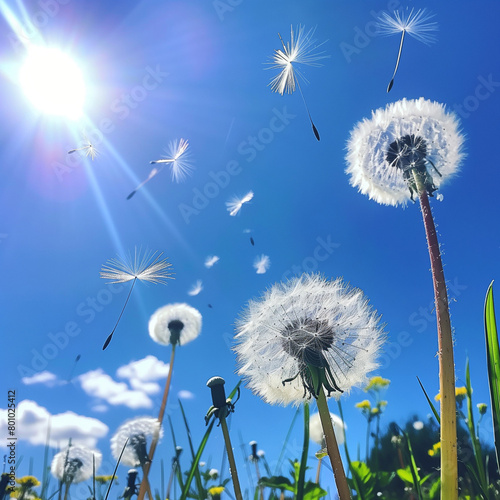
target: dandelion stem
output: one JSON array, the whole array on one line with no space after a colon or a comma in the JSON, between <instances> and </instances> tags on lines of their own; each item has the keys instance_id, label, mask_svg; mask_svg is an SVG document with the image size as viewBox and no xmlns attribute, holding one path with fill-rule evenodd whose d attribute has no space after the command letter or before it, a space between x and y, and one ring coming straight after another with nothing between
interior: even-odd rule
<instances>
[{"instance_id":1,"label":"dandelion stem","mask_svg":"<svg viewBox=\"0 0 500 500\"><path fill-rule=\"evenodd\" d=\"M159 434L154 436L149 451L149 462L143 466L143 472L144 472L138 496L138 500L142 500L144 499L146 487L149 485L148 480L148 476L158 441L159 437ZM169 367L169 370L166 382L162 401L159 412L158 421L161 427L165 413L173 369L173 367L175 356L175 349L177 344L172 344L172 349Z\"/></svg>"},{"instance_id":2,"label":"dandelion stem","mask_svg":"<svg viewBox=\"0 0 500 500\"><path fill-rule=\"evenodd\" d=\"M235 492L236 500L243 500L235 461L231 443L226 421L225 417L220 418L220 422L225 442L230 470L232 478L234 491Z\"/></svg>"},{"instance_id":3,"label":"dandelion stem","mask_svg":"<svg viewBox=\"0 0 500 500\"><path fill-rule=\"evenodd\" d=\"M304 500L305 475L307 464L308 453L309 443L309 418L310 414L309 409L309 403L305 402L303 406L304 406L304 432L302 452L300 465L297 483L297 491L296 496L297 500Z\"/></svg>"},{"instance_id":4,"label":"dandelion stem","mask_svg":"<svg viewBox=\"0 0 500 500\"><path fill-rule=\"evenodd\" d=\"M403 44L405 36L406 30L403 30L401 36L401 37L398 54L395 69L391 80L387 88L387 93L389 93L393 86L395 77L398 69L402 52Z\"/></svg>"},{"instance_id":5,"label":"dandelion stem","mask_svg":"<svg viewBox=\"0 0 500 500\"><path fill-rule=\"evenodd\" d=\"M318 409L327 445L327 450L333 470L338 493L340 500L350 500L351 496L340 454L331 419L326 399L323 388L321 388L318 395L317 402Z\"/></svg>"},{"instance_id":6,"label":"dandelion stem","mask_svg":"<svg viewBox=\"0 0 500 500\"><path fill-rule=\"evenodd\" d=\"M320 457L318 460L318 464L316 474L316 479L315 483L319 485L320 477L321 466L323 457Z\"/></svg>"},{"instance_id":7,"label":"dandelion stem","mask_svg":"<svg viewBox=\"0 0 500 500\"><path fill-rule=\"evenodd\" d=\"M440 406L441 424L441 497L450 500L456 500L458 495L457 446L455 383L453 343L446 286L443 268L435 226L426 189L421 174L413 170L413 175L418 190L422 213L427 239L432 271L435 301L438 336L438 348L439 370L441 402Z\"/></svg>"},{"instance_id":8,"label":"dandelion stem","mask_svg":"<svg viewBox=\"0 0 500 500\"><path fill-rule=\"evenodd\" d=\"M115 331L122 316L130 298L133 289L137 279L137 277L135 277L124 305L117 321L112 331L106 340L101 350L105 350L108 346L112 339L112 337Z\"/></svg>"},{"instance_id":9,"label":"dandelion stem","mask_svg":"<svg viewBox=\"0 0 500 500\"><path fill-rule=\"evenodd\" d=\"M148 478L146 474L145 473L145 468L146 468L148 464L143 464L145 465L142 465L143 474L143 478L141 484L141 488L143 484L144 484L150 500L154 500L154 498L152 494Z\"/></svg>"}]
</instances>

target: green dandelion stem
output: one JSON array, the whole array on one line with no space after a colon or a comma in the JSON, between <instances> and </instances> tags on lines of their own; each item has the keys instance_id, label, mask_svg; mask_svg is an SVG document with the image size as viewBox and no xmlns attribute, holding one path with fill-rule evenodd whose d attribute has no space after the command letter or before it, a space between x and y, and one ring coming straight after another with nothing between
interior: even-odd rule
<instances>
[{"instance_id":1,"label":"green dandelion stem","mask_svg":"<svg viewBox=\"0 0 500 500\"><path fill-rule=\"evenodd\" d=\"M225 417L221 417L220 422L225 442L227 453L228 460L230 468L230 472L232 477L234 492L235 492L236 500L243 500L238 476L237 471L236 464L231 443L228 429Z\"/></svg>"},{"instance_id":2,"label":"green dandelion stem","mask_svg":"<svg viewBox=\"0 0 500 500\"><path fill-rule=\"evenodd\" d=\"M148 477L151 466L156 448L159 438L159 432L158 435L154 436L151 445L149 453L149 462L143 466L143 479L139 491L138 500L143 500L146 492L146 488L149 484L148 481ZM172 344L172 349L169 367L169 370L166 382L162 401L158 417L158 421L161 427L163 420L167 403L173 369L175 354L176 343Z\"/></svg>"},{"instance_id":3,"label":"green dandelion stem","mask_svg":"<svg viewBox=\"0 0 500 500\"><path fill-rule=\"evenodd\" d=\"M297 500L303 500L304 498L305 474L307 466L308 453L309 443L309 419L310 413L309 409L309 405L306 401L303 406L304 408L304 432L302 452L297 485Z\"/></svg>"},{"instance_id":4,"label":"green dandelion stem","mask_svg":"<svg viewBox=\"0 0 500 500\"><path fill-rule=\"evenodd\" d=\"M327 450L333 470L338 493L340 500L350 500L351 496L340 454L331 419L327 401L322 387L317 398L317 405L327 445Z\"/></svg>"},{"instance_id":5,"label":"green dandelion stem","mask_svg":"<svg viewBox=\"0 0 500 500\"><path fill-rule=\"evenodd\" d=\"M446 285L443 268L435 226L424 181L422 174L413 169L413 176L418 190L422 213L427 239L431 265L434 289L438 337L438 348L439 370L441 402L440 408L441 424L441 497L450 500L456 500L458 496L457 434L456 423L455 379L454 364L453 343Z\"/></svg>"}]
</instances>

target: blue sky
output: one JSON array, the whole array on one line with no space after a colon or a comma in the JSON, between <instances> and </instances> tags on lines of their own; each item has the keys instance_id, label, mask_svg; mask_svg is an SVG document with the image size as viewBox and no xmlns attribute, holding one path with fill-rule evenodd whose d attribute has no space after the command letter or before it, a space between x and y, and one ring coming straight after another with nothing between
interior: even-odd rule
<instances>
[{"instance_id":1,"label":"blue sky","mask_svg":"<svg viewBox=\"0 0 500 500\"><path fill-rule=\"evenodd\" d=\"M53 2L0 2L1 135L0 240L4 388L16 390L17 402L35 408L36 419L19 423L18 456L24 455L20 475L28 472L29 456L36 460L33 472L40 477L47 415L59 422L60 443L77 432L68 423L78 421L82 440L93 441L110 464L109 439L123 420L142 415L157 415L171 349L154 344L147 332L148 319L156 309L170 302L187 302L203 314L202 336L178 350L168 410L182 446L188 447L176 398L182 397L196 443L204 432L203 417L211 403L206 381L215 374L226 378L228 391L237 383L235 356L231 351L234 323L246 303L275 282L304 271L318 271L331 278L341 277L364 291L387 325L388 341L377 373L391 380L383 423L430 413L416 379L418 375L431 395L438 391L437 341L429 260L418 203L405 209L380 206L350 187L345 171L345 145L353 125L376 109L403 98L425 98L441 102L460 116L467 156L458 175L442 187L443 201L432 200L451 299L451 319L454 326L457 385L464 385L466 356L470 358L475 403L488 402L482 310L487 285L498 276L500 240L498 230L498 176L496 148L500 102L500 70L495 50L500 43L498 2L444 1L427 6L419 2L334 2L194 1ZM70 54L83 71L87 90L83 118L79 120L43 115L26 99L17 77L26 52L11 24L17 18L28 43L54 46ZM314 139L300 94L279 96L268 85L276 70L267 69L274 50L280 48L278 33L289 40L291 25L312 28L326 55L321 67L304 67L303 93L322 140ZM172 264L176 279L164 285L138 283L109 349L100 348L116 321L127 295L128 286L110 288L98 275L105 261L137 247L163 252ZM244 388L230 425L236 444L256 440L271 462L277 459L295 409L268 406ZM394 68L399 36L375 37L372 24L378 13L400 7L431 8L439 27L437 43L427 46L408 36L393 90L385 93ZM160 158L171 140L189 139L193 175L175 184L166 169L129 200L125 197L150 173L150 161ZM353 405L367 396L357 389L342 398L352 450L364 445L365 421ZM82 130L98 144L100 155L94 160L66 153L80 144ZM215 428L204 459L218 469L222 454L222 434ZM233 196L242 196L252 189L255 197L232 218L224 204ZM289 458L299 458L302 426L295 426ZM266 273L258 274L252 264L259 255L268 255L271 264ZM156 453L168 462L174 450L167 436ZM187 291L200 279L204 290L192 297ZM210 270L203 265L209 254L221 257ZM484 438L491 441L491 421L485 417Z\"/></svg>"}]
</instances>

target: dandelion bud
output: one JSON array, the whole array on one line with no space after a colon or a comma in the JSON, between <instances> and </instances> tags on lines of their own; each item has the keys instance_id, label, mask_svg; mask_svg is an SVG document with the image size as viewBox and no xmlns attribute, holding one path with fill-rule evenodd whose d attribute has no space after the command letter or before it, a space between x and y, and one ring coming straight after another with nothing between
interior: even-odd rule
<instances>
[{"instance_id":1,"label":"dandelion bud","mask_svg":"<svg viewBox=\"0 0 500 500\"><path fill-rule=\"evenodd\" d=\"M225 382L223 378L215 376L208 380L207 385L211 390L213 406L219 409L226 407L226 398L224 386Z\"/></svg>"}]
</instances>

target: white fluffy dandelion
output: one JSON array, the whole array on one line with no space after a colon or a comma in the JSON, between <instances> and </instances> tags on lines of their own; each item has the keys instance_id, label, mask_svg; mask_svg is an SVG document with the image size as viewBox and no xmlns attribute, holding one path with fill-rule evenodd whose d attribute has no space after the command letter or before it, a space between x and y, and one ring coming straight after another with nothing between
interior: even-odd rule
<instances>
[{"instance_id":1,"label":"white fluffy dandelion","mask_svg":"<svg viewBox=\"0 0 500 500\"><path fill-rule=\"evenodd\" d=\"M201 280L197 280L191 287L188 291L188 295L193 296L195 296L199 294L203 289L203 285Z\"/></svg>"},{"instance_id":2,"label":"white fluffy dandelion","mask_svg":"<svg viewBox=\"0 0 500 500\"><path fill-rule=\"evenodd\" d=\"M158 309L151 317L149 323L149 334L154 341L162 345L177 344L183 345L195 339L201 333L202 317L198 310L184 303L169 304Z\"/></svg>"},{"instance_id":3,"label":"white fluffy dandelion","mask_svg":"<svg viewBox=\"0 0 500 500\"><path fill-rule=\"evenodd\" d=\"M395 69L391 80L387 89L387 93L391 90L398 69L405 37L406 33L422 43L429 45L437 40L435 33L439 27L435 21L428 22L434 17L434 14L427 12L426 9L420 9L415 12L412 7L411 11L395 11L393 17L384 11L379 18L377 24L378 34L385 35L391 35L401 33L401 39Z\"/></svg>"},{"instance_id":4,"label":"white fluffy dandelion","mask_svg":"<svg viewBox=\"0 0 500 500\"><path fill-rule=\"evenodd\" d=\"M137 280L150 282L156 284L165 284L168 279L174 279L170 270L171 265L166 259L162 259L162 253L154 252L146 252L143 254L135 248L133 258L129 253L128 258L120 258L110 259L102 268L100 275L101 278L110 280L110 283L124 283L133 280L128 296L116 323L112 331L105 341L102 350L106 349L110 342L131 296L132 291Z\"/></svg>"},{"instance_id":5,"label":"white fluffy dandelion","mask_svg":"<svg viewBox=\"0 0 500 500\"><path fill-rule=\"evenodd\" d=\"M150 164L160 164L159 168L153 168L146 179L137 186L127 197L127 199L132 198L137 191L159 173L167 163L171 170L172 179L178 183L184 180L187 176L191 174L194 168L189 158L189 154L188 149L189 145L188 141L181 138L180 140L175 140L170 142L166 152L167 152L166 158L150 162Z\"/></svg>"},{"instance_id":6,"label":"white fluffy dandelion","mask_svg":"<svg viewBox=\"0 0 500 500\"><path fill-rule=\"evenodd\" d=\"M346 171L350 176L350 184L379 203L389 205L405 205L409 199L413 199L413 195L416 190L411 171L415 168L423 174L426 180L427 193L431 195L447 179L456 173L464 156L462 147L463 141L456 115L446 111L444 105L421 98L416 100L401 100L372 112L372 119L365 119L357 124L352 131L347 146L348 151L346 158L348 165Z\"/></svg>"},{"instance_id":7,"label":"white fluffy dandelion","mask_svg":"<svg viewBox=\"0 0 500 500\"><path fill-rule=\"evenodd\" d=\"M261 255L256 257L254 261L253 266L256 271L257 274L262 274L266 273L269 268L271 263L270 260L269 256L263 254Z\"/></svg>"},{"instance_id":8,"label":"white fluffy dandelion","mask_svg":"<svg viewBox=\"0 0 500 500\"><path fill-rule=\"evenodd\" d=\"M240 198L235 196L225 203L230 216L234 216L238 214L244 204L247 203L253 199L254 195L253 191L249 191L244 197Z\"/></svg>"},{"instance_id":9,"label":"white fluffy dandelion","mask_svg":"<svg viewBox=\"0 0 500 500\"><path fill-rule=\"evenodd\" d=\"M102 460L102 454L83 446L69 446L55 455L51 464L51 472L53 476L66 485L77 483L88 480L93 474L95 461L95 470L97 470Z\"/></svg>"},{"instance_id":10,"label":"white fluffy dandelion","mask_svg":"<svg viewBox=\"0 0 500 500\"><path fill-rule=\"evenodd\" d=\"M148 445L153 439L159 439L162 435L162 430L160 424L157 419L149 417L139 417L128 421L121 425L111 439L110 444L113 457L118 460L121 454L121 463L130 467L143 466L149 462L147 449Z\"/></svg>"},{"instance_id":11,"label":"white fluffy dandelion","mask_svg":"<svg viewBox=\"0 0 500 500\"><path fill-rule=\"evenodd\" d=\"M309 436L311 440L320 446L324 446L325 439L324 436L323 428L321 424L320 413L316 413L311 416L309 422ZM344 442L344 431L346 427L344 423L340 417L330 412L330 417L333 425L336 438L338 445L342 445Z\"/></svg>"},{"instance_id":12,"label":"white fluffy dandelion","mask_svg":"<svg viewBox=\"0 0 500 500\"><path fill-rule=\"evenodd\" d=\"M319 134L313 122L299 83L298 77L302 78L306 83L307 81L296 65L321 66L318 61L327 57L322 51L318 53L318 49L324 42L318 45L313 37L316 29L311 29L305 33L305 26L299 26L294 33L292 25L290 42L285 44L280 34L278 34L283 48L275 50L273 57L273 62L269 69L279 69L280 73L271 80L270 85L272 90L282 95L285 93L292 94L298 87L308 114L314 133L318 141L320 140Z\"/></svg>"},{"instance_id":13,"label":"white fluffy dandelion","mask_svg":"<svg viewBox=\"0 0 500 500\"><path fill-rule=\"evenodd\" d=\"M204 263L205 267L210 268L214 266L220 259L218 256L214 255L212 256L207 256Z\"/></svg>"},{"instance_id":14,"label":"white fluffy dandelion","mask_svg":"<svg viewBox=\"0 0 500 500\"><path fill-rule=\"evenodd\" d=\"M236 348L240 375L245 378L250 389L270 404L302 403L322 391L311 378L310 369L320 372L322 385L328 393L347 391L354 385L363 384L368 373L377 367L376 355L384 339L383 329L379 324L379 319L360 290L350 287L339 279L328 281L317 275L305 274L286 283L277 283L266 291L260 300L252 300L237 323Z\"/></svg>"}]
</instances>

